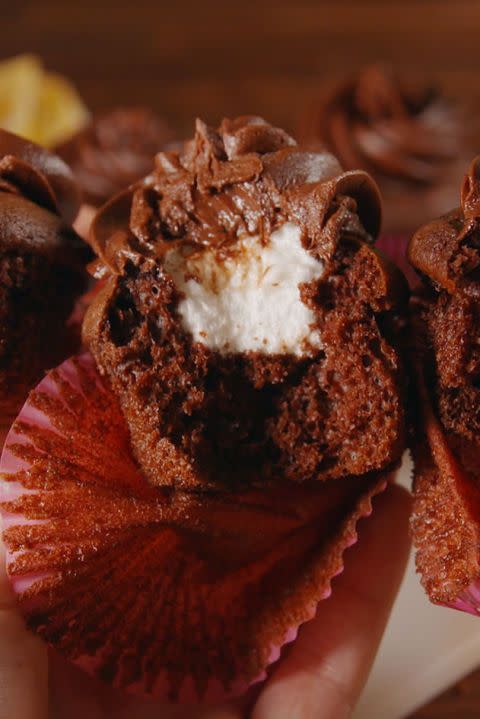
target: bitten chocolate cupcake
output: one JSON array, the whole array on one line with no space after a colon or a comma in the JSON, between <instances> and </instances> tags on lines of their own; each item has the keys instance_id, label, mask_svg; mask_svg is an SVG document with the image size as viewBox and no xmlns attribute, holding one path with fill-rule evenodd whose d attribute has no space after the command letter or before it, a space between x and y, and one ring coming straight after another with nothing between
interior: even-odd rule
<instances>
[{"instance_id":1,"label":"bitten chocolate cupcake","mask_svg":"<svg viewBox=\"0 0 480 719\"><path fill-rule=\"evenodd\" d=\"M472 150L464 129L465 121L460 108L434 88L406 81L395 73L391 68L374 65L366 68L344 81L326 86L302 118L299 131L300 140L306 144L321 143L336 155L344 169L361 168L371 173L379 184L384 202L384 241L386 250L401 259L406 248L402 239L432 217L445 213L456 204L459 184Z\"/></svg>"},{"instance_id":2,"label":"bitten chocolate cupcake","mask_svg":"<svg viewBox=\"0 0 480 719\"><path fill-rule=\"evenodd\" d=\"M297 482L376 470L401 449L403 414L398 402L398 382L389 348L381 344L374 314L389 310L391 273L369 246L380 222L378 191L365 174L343 174L333 156L301 153L286 134L260 122L240 120L224 123L216 134L199 123L196 137L183 154L158 154L155 171L139 187L109 204L94 222L94 245L109 277L101 297L92 306L83 329L85 341L117 395L130 428L135 455L148 476L176 486L213 485L238 478L242 483L283 477ZM352 316L345 296L356 291L365 295ZM321 208L317 195L330 192L332 200ZM123 228L112 233L112 226L124 210ZM382 438L374 447L369 440L377 431ZM331 231L336 236L324 245L322 241ZM328 383L329 373L335 372L336 382ZM369 346L378 339L379 352Z\"/></svg>"},{"instance_id":3,"label":"bitten chocolate cupcake","mask_svg":"<svg viewBox=\"0 0 480 719\"><path fill-rule=\"evenodd\" d=\"M4 420L10 410L18 410L25 398L29 387L38 380L44 370L71 352L73 336L66 324L76 297L83 289L86 282L85 264L91 252L69 225L74 218L79 206L79 194L70 170L59 158L39 147L5 131L0 131L0 406Z\"/></svg>"},{"instance_id":4,"label":"bitten chocolate cupcake","mask_svg":"<svg viewBox=\"0 0 480 719\"><path fill-rule=\"evenodd\" d=\"M409 260L424 281L413 301L415 364L418 382L420 405L414 445L415 469L415 498L412 526L417 552L417 567L427 592L433 601L477 614L480 596L480 492L478 486L480 459L480 356L478 340L480 325L479 305L480 233L480 158L475 158L465 178L461 195L461 206L418 230L409 244Z\"/></svg>"},{"instance_id":5,"label":"bitten chocolate cupcake","mask_svg":"<svg viewBox=\"0 0 480 719\"><path fill-rule=\"evenodd\" d=\"M400 271L375 252L374 243L381 219L377 187L364 171L343 172L333 155L302 151L290 136L257 117L241 117L212 128L197 120L195 135L179 152L158 153L152 174L106 204L93 221L92 239L104 285L88 310L83 329L89 353L56 369L35 391L11 430L2 459L1 506L8 520L5 536L8 572L29 626L86 670L121 687L177 701L206 700L239 694L261 678L331 590L331 579L342 570L344 550L356 541L356 522L371 511L371 500L395 474L405 445L403 369L398 345L407 293Z\"/></svg>"},{"instance_id":6,"label":"bitten chocolate cupcake","mask_svg":"<svg viewBox=\"0 0 480 719\"><path fill-rule=\"evenodd\" d=\"M61 145L57 146L56 150L72 169L83 194L83 206L78 222L79 231L84 237L96 209L113 196L151 171L155 154L173 139L172 132L164 121L150 110L140 107L116 109L95 115L87 126Z\"/></svg>"}]
</instances>

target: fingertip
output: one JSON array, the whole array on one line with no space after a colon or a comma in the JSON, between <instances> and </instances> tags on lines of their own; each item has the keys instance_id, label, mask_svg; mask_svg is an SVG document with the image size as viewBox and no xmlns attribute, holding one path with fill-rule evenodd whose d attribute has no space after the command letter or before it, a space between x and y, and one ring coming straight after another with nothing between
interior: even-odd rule
<instances>
[{"instance_id":1,"label":"fingertip","mask_svg":"<svg viewBox=\"0 0 480 719\"><path fill-rule=\"evenodd\" d=\"M263 691L253 713L254 719L280 718L293 716L305 718L320 712L325 719L336 719L349 716L368 674L404 572L410 548L409 521L411 498L409 492L402 487L392 484L374 500L372 515L358 522L358 543L345 554L345 570L332 584L332 596L319 605L316 617L302 627L296 642L278 666Z\"/></svg>"},{"instance_id":2,"label":"fingertip","mask_svg":"<svg viewBox=\"0 0 480 719\"><path fill-rule=\"evenodd\" d=\"M362 572L365 579L369 573L377 572L376 581L380 580L378 574L380 568L387 576L397 569L401 570L402 575L410 551L411 541L409 526L412 502L411 494L403 487L396 484L389 484L383 493L374 499L371 517L360 521L358 527L358 534L359 540L351 553L346 555L346 565L364 563L364 569L372 568L372 572ZM362 573L357 576L361 579ZM360 559L355 558L360 554Z\"/></svg>"}]
</instances>

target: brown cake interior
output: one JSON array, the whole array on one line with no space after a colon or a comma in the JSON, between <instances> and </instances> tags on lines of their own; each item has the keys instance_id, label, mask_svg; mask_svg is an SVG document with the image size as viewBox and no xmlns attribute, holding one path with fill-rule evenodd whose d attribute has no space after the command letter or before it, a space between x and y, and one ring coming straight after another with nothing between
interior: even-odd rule
<instances>
[{"instance_id":1,"label":"brown cake interior","mask_svg":"<svg viewBox=\"0 0 480 719\"><path fill-rule=\"evenodd\" d=\"M395 271L372 248L357 211L364 198L365 175L361 175L359 201L339 193L341 170L305 184L305 154L295 149L285 151L285 135L267 125L244 123L215 134L205 155L206 132L197 133L194 158L162 158L163 165L177 163L175 173L161 171L151 178L151 190L142 186L132 198L129 229L112 229L116 210L123 212L124 198L111 208L111 216L97 222L97 239L100 255L110 269L110 278L86 317L83 333L101 371L109 379L129 425L135 456L151 483L209 487L285 481L299 482L361 474L391 466L400 456L404 445L403 377L393 338L405 296L404 284ZM249 235L255 233L260 217L266 243L271 232L293 217L301 223L308 208L303 241L313 255L322 258L325 269L322 279L300 286L301 299L313 310L323 345L303 355L254 351L222 353L194 340L182 326L178 310L179 293L164 265L165 252L175 242L195 242L195 247L215 247L224 255L239 239L221 226L224 236L219 243L219 213L206 219L206 208L228 205L230 209L240 195L257 214L242 213L250 219ZM207 154L210 172L215 159L220 160L213 176L222 175L222 186L199 189L201 175ZM184 215L186 173L195 177L195 207ZM246 146L229 158L220 153L240 138ZM254 180L242 178L247 161L259 165ZM167 185L176 201L167 205ZM296 168L285 181L285 165ZM221 145L218 158L211 149ZM108 239L105 243L104 227L108 227ZM270 163L276 173L264 169ZM139 208L148 208L140 217Z\"/></svg>"},{"instance_id":2,"label":"brown cake interior","mask_svg":"<svg viewBox=\"0 0 480 719\"><path fill-rule=\"evenodd\" d=\"M479 436L480 424L480 348L478 342L480 323L478 300L463 294L450 295L445 291L440 291L437 296L426 300L423 307L425 322L426 339L430 346L434 360L434 371L430 376L430 383L434 391L436 408L443 426L446 430L469 440L475 440Z\"/></svg>"}]
</instances>

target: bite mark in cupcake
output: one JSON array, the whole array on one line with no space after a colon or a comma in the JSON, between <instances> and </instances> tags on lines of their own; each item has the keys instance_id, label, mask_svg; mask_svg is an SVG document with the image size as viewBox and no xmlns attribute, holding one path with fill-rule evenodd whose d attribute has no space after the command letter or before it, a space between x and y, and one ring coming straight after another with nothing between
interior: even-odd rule
<instances>
[{"instance_id":1,"label":"bite mark in cupcake","mask_svg":"<svg viewBox=\"0 0 480 719\"><path fill-rule=\"evenodd\" d=\"M182 247L166 252L164 264L165 270L173 279L175 286L181 297L178 307L182 328L191 335L194 341L222 354L260 351L265 354L291 354L301 356L321 346L320 334L315 328L315 314L301 298L301 287L321 278L324 264L305 250L301 240L302 233L297 225L288 222L272 232L268 239L257 236L240 237L236 243L227 249L203 249L184 252Z\"/></svg>"},{"instance_id":2,"label":"bite mark in cupcake","mask_svg":"<svg viewBox=\"0 0 480 719\"><path fill-rule=\"evenodd\" d=\"M317 155L316 180L312 181L312 157L303 153L283 131L277 131L256 118L225 121L217 132L199 123L194 141L187 144L184 154L159 154L156 170L137 187L115 199L98 215L93 228L93 241L109 276L99 299L91 305L84 326L84 338L100 369L112 385L129 424L134 452L143 470L153 481L182 486L262 483L272 481L321 479L376 470L401 453L404 409L400 400L401 370L396 353L388 342L388 327L405 297L400 276L371 247L379 221L378 191L365 173L342 173L333 156ZM284 269L279 287L269 287L269 275L279 271L281 255ZM244 276L246 284L237 289L237 305L231 304L233 286ZM269 305L257 288L278 294ZM379 434L376 448L371 447L371 433Z\"/></svg>"}]
</instances>

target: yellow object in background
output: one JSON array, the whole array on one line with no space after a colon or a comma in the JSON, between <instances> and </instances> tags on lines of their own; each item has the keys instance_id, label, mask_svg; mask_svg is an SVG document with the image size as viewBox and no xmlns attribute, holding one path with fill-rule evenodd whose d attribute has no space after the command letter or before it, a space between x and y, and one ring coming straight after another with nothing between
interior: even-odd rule
<instances>
[{"instance_id":1,"label":"yellow object in background","mask_svg":"<svg viewBox=\"0 0 480 719\"><path fill-rule=\"evenodd\" d=\"M65 78L57 74L46 72L40 59L33 55L25 54L0 62L0 127L8 130L47 147L53 146L65 140L88 123L89 113L74 86Z\"/></svg>"}]
</instances>

